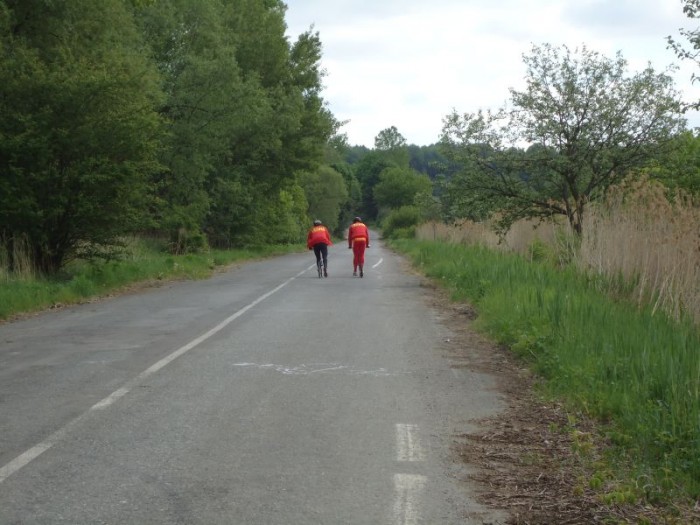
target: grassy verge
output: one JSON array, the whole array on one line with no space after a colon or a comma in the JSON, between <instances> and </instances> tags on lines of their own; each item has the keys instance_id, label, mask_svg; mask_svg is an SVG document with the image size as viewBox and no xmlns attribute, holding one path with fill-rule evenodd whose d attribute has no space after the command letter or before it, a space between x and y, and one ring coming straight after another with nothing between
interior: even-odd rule
<instances>
[{"instance_id":1,"label":"grassy verge","mask_svg":"<svg viewBox=\"0 0 700 525\"><path fill-rule=\"evenodd\" d=\"M416 266L446 287L454 299L470 301L478 311L477 327L530 362L535 371L546 379L545 394L564 401L573 413L579 411L598 420L610 446L607 464L598 466L600 484L611 477L610 468L615 469L616 493L654 504L670 504L675 500L697 499L700 495L700 333L691 322L675 322L664 315L615 298L607 292L614 289L619 297L619 286L595 280L574 271L558 270L549 265L529 262L517 255L506 254L479 247L433 242L402 240L391 243L394 247L410 256Z\"/></svg>"},{"instance_id":2,"label":"grassy verge","mask_svg":"<svg viewBox=\"0 0 700 525\"><path fill-rule=\"evenodd\" d=\"M133 284L159 280L184 279L199 279L209 277L216 269L240 261L299 251L299 246L265 246L253 248L210 252L177 256L169 255L142 241L135 241L129 248L127 255L120 260L93 264L78 262L69 265L61 275L53 278L20 277L0 273L0 320L5 320L19 314L39 311L57 305L73 304L113 293Z\"/></svg>"}]
</instances>

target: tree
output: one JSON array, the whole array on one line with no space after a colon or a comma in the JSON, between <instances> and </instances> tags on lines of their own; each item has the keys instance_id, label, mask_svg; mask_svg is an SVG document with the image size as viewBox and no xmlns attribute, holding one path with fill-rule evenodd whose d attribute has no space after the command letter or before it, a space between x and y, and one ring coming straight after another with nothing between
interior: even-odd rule
<instances>
[{"instance_id":1,"label":"tree","mask_svg":"<svg viewBox=\"0 0 700 525\"><path fill-rule=\"evenodd\" d=\"M332 168L327 166L322 166L319 170L312 172L300 172L300 185L304 190L309 206L308 213L312 218L322 220L331 232L338 229L341 210L348 198L348 194L345 182L342 175Z\"/></svg>"},{"instance_id":2,"label":"tree","mask_svg":"<svg viewBox=\"0 0 700 525\"><path fill-rule=\"evenodd\" d=\"M432 188L431 182L427 175L421 174L409 169L403 169L395 167L389 167L382 171L379 176L379 181L374 188L374 193L375 201L379 209L396 209L402 206L414 204L416 195L420 193L430 193Z\"/></svg>"},{"instance_id":3,"label":"tree","mask_svg":"<svg viewBox=\"0 0 700 525\"><path fill-rule=\"evenodd\" d=\"M378 208L374 198L374 187L379 181L380 173L387 167L396 166L394 163L384 157L380 152L372 151L361 158L355 168L355 174L362 188L362 214L367 220L376 219L378 214Z\"/></svg>"},{"instance_id":4,"label":"tree","mask_svg":"<svg viewBox=\"0 0 700 525\"><path fill-rule=\"evenodd\" d=\"M700 196L700 137L696 136L689 130L677 136L672 142L667 155L659 158L650 169L650 176L659 180L672 191L679 189L695 196Z\"/></svg>"},{"instance_id":5,"label":"tree","mask_svg":"<svg viewBox=\"0 0 700 525\"><path fill-rule=\"evenodd\" d=\"M666 149L670 140L684 128L679 96L668 73L655 73L651 66L631 76L626 75L626 62L619 53L613 60L585 48L574 50L534 45L530 55L524 56L527 71L525 91L511 90L511 109L460 115L455 112L446 117L442 135L443 150L448 159L461 163L464 169L459 178L459 190L498 205L503 229L521 218L543 218L559 215L566 216L573 230L580 234L583 228L584 212L587 203L602 196L609 186L618 182L633 170L644 166ZM521 145L530 145L526 151Z\"/></svg>"},{"instance_id":6,"label":"tree","mask_svg":"<svg viewBox=\"0 0 700 525\"><path fill-rule=\"evenodd\" d=\"M409 163L409 153L406 139L405 139L394 125L379 132L375 139L375 150L400 167L408 167Z\"/></svg>"},{"instance_id":7,"label":"tree","mask_svg":"<svg viewBox=\"0 0 700 525\"><path fill-rule=\"evenodd\" d=\"M670 47L673 49L679 58L693 61L700 66L700 29L695 29L691 30L681 29L680 34L687 39L691 49L685 49L681 43L677 41L671 36L666 37ZM696 19L700 18L700 0L682 0L683 11L689 19ZM688 107L694 109L700 109L700 100L688 104ZM697 81L700 76L694 73L692 76L692 81Z\"/></svg>"},{"instance_id":8,"label":"tree","mask_svg":"<svg viewBox=\"0 0 700 525\"><path fill-rule=\"evenodd\" d=\"M35 268L44 273L53 273L75 257L111 256L119 246L121 236L135 231L142 223L147 203L145 196L149 175L157 164L158 138L162 125L156 110L161 98L158 73L142 52L143 43L128 7L122 0L54 2L43 0L5 0L0 11L0 118L0 237L10 255L15 238L29 245Z\"/></svg>"}]
</instances>

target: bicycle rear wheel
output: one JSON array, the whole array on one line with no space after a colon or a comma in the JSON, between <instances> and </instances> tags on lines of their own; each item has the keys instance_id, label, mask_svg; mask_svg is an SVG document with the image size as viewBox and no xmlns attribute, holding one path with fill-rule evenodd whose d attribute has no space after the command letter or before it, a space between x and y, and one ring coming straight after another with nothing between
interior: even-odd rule
<instances>
[{"instance_id":1,"label":"bicycle rear wheel","mask_svg":"<svg viewBox=\"0 0 700 525\"><path fill-rule=\"evenodd\" d=\"M323 269L322 262L318 260L317 265L318 277L321 278L323 278Z\"/></svg>"}]
</instances>

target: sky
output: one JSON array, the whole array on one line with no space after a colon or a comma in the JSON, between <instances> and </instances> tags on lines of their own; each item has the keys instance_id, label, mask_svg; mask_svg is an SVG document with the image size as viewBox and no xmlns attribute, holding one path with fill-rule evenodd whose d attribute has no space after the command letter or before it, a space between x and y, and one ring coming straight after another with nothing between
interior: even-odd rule
<instances>
[{"instance_id":1,"label":"sky","mask_svg":"<svg viewBox=\"0 0 700 525\"><path fill-rule=\"evenodd\" d=\"M325 71L323 98L338 121L349 121L340 130L347 135L349 144L374 148L374 138L384 129L395 126L409 144L428 145L438 142L445 117L455 109L459 114L503 107L510 99L509 88L524 89L525 69L522 55L530 53L533 45L549 44L574 49L583 46L613 59L618 51L628 62L629 75L641 71L650 63L658 73L673 65L680 68L672 74L685 101L700 101L700 84L691 84L692 73L700 74L700 66L677 58L667 46L666 37L670 35L690 48L678 29L695 29L699 23L683 14L681 0L284 0L288 7L286 17L289 41L311 28L319 33L323 48L322 67ZM700 112L687 114L688 127L700 127Z\"/></svg>"}]
</instances>

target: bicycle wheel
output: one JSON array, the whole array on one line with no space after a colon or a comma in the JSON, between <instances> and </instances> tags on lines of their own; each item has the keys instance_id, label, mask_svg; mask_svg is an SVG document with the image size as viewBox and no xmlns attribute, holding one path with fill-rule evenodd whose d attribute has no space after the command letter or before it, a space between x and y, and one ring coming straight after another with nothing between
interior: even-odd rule
<instances>
[{"instance_id":1,"label":"bicycle wheel","mask_svg":"<svg viewBox=\"0 0 700 525\"><path fill-rule=\"evenodd\" d=\"M321 278L323 277L323 271L322 262L318 260L317 265L318 277Z\"/></svg>"}]
</instances>

